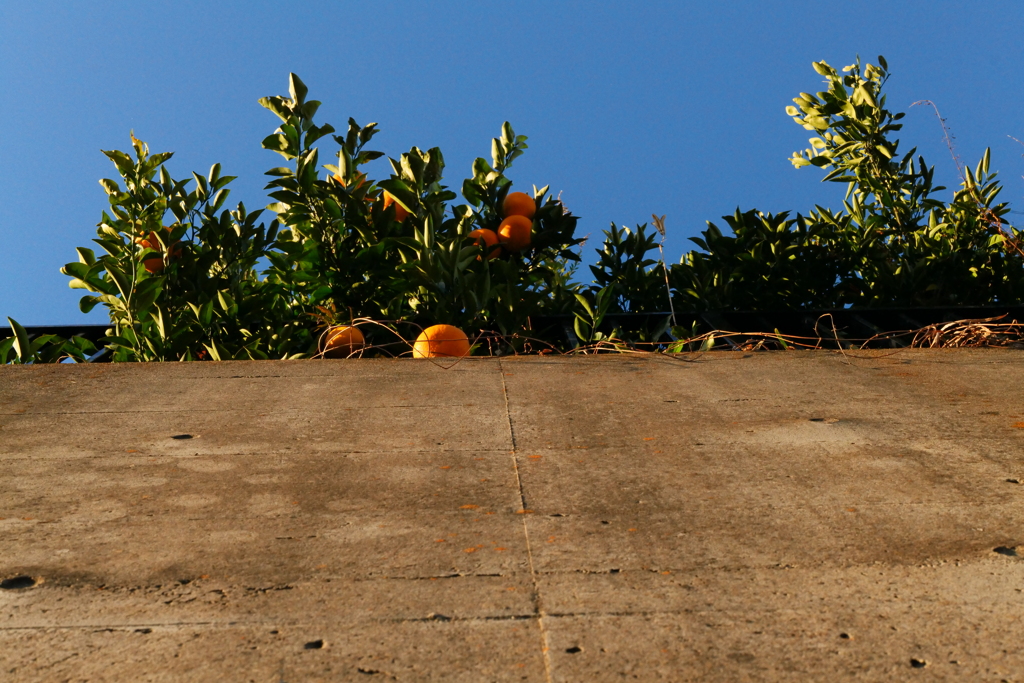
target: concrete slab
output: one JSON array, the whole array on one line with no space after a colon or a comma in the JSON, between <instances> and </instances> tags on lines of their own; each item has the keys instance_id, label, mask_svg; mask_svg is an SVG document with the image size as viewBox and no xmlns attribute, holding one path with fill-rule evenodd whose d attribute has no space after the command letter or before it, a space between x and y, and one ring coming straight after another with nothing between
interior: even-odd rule
<instances>
[{"instance_id":1,"label":"concrete slab","mask_svg":"<svg viewBox=\"0 0 1024 683\"><path fill-rule=\"evenodd\" d=\"M478 359L443 365L414 360L0 367L0 680L398 680L535 681L1024 680L1024 357L1013 351L914 351L847 354L833 352L715 353L694 357L627 356Z\"/></svg>"}]
</instances>

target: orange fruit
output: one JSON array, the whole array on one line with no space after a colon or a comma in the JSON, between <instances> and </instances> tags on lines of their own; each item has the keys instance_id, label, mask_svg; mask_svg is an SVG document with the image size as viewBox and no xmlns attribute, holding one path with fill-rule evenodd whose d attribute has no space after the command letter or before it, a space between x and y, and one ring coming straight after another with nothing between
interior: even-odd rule
<instances>
[{"instance_id":1,"label":"orange fruit","mask_svg":"<svg viewBox=\"0 0 1024 683\"><path fill-rule=\"evenodd\" d=\"M365 346L365 337L357 327L351 326L338 325L330 328L325 335L324 348L323 353L324 357L339 358L344 358L348 357Z\"/></svg>"},{"instance_id":2,"label":"orange fruit","mask_svg":"<svg viewBox=\"0 0 1024 683\"><path fill-rule=\"evenodd\" d=\"M512 215L503 220L498 229L498 239L504 248L512 252L518 252L528 247L531 243L532 225L531 219L520 215Z\"/></svg>"},{"instance_id":3,"label":"orange fruit","mask_svg":"<svg viewBox=\"0 0 1024 683\"><path fill-rule=\"evenodd\" d=\"M155 257L151 258L143 259L143 264L146 271L152 274L155 274L163 271L165 266L164 261L162 257Z\"/></svg>"},{"instance_id":4,"label":"orange fruit","mask_svg":"<svg viewBox=\"0 0 1024 683\"><path fill-rule=\"evenodd\" d=\"M469 355L470 347L467 335L459 329L453 326L444 324L427 327L417 338L413 346L413 358L462 357Z\"/></svg>"},{"instance_id":5,"label":"orange fruit","mask_svg":"<svg viewBox=\"0 0 1024 683\"><path fill-rule=\"evenodd\" d=\"M163 251L158 237L156 231L151 231L148 236L137 237L136 242L142 247L146 249L151 249L161 252ZM165 266L163 256L161 255L144 259L143 264L148 273L154 274L163 271ZM168 246L169 258L172 260L180 256L182 249L181 241L176 241Z\"/></svg>"},{"instance_id":6,"label":"orange fruit","mask_svg":"<svg viewBox=\"0 0 1024 683\"><path fill-rule=\"evenodd\" d=\"M159 250L161 250L160 242L155 231L153 231L147 236L136 237L136 243L145 248Z\"/></svg>"},{"instance_id":7,"label":"orange fruit","mask_svg":"<svg viewBox=\"0 0 1024 683\"><path fill-rule=\"evenodd\" d=\"M511 192L505 197L502 207L502 212L505 217L516 215L532 219L536 211L536 203L534 199L527 194L522 192Z\"/></svg>"},{"instance_id":8,"label":"orange fruit","mask_svg":"<svg viewBox=\"0 0 1024 683\"><path fill-rule=\"evenodd\" d=\"M401 204L396 201L395 197L385 190L383 193L383 207L386 209L393 204L395 208L395 220L402 222L408 217L409 213Z\"/></svg>"},{"instance_id":9,"label":"orange fruit","mask_svg":"<svg viewBox=\"0 0 1024 683\"><path fill-rule=\"evenodd\" d=\"M496 247L498 240L498 236L494 231L487 229L478 229L469 233L469 237L474 239L477 245L481 247L484 251L488 260L495 258L500 254L500 248Z\"/></svg>"}]
</instances>

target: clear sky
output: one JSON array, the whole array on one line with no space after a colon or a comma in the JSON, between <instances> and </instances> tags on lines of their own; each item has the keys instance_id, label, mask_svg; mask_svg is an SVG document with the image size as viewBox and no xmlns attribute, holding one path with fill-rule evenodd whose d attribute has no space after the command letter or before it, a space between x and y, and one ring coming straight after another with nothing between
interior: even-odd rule
<instances>
[{"instance_id":1,"label":"clear sky","mask_svg":"<svg viewBox=\"0 0 1024 683\"><path fill-rule=\"evenodd\" d=\"M256 103L261 96L287 93L287 73L298 72L322 105L318 118L343 128L348 117L381 124L375 147L395 157L412 146L442 148L451 187L457 190L476 156L489 157L490 142L506 119L531 145L509 174L519 189L548 184L581 219L579 234L591 234L590 253L611 221L632 225L648 221L652 212L667 215L666 255L674 262L693 245L687 239L735 208L806 211L816 203L837 206L843 187L821 184L817 168L793 169L787 158L810 137L783 112L796 93L821 89L810 62L822 59L837 67L884 54L893 74L887 88L890 108L908 111L901 150L917 146L947 186L957 177L933 112L909 104L927 97L937 104L956 137L957 153L973 166L987 145L1006 186L1003 199L1024 206L1024 147L1007 136L1024 139L1024 7L1018 2L884 1L834 3L817 1L617 2L505 1L333 2L40 0L0 2L0 206L0 314L29 325L105 321L102 307L85 318L59 267L76 258L74 246L89 246L107 199L97 181L117 174L100 149L129 149L129 129L156 151L175 151L168 170L179 179L219 161L236 180L229 203L244 201L249 209L266 205L263 171L282 162L278 155L260 148L278 120ZM334 154L334 142L326 142L321 159Z\"/></svg>"}]
</instances>

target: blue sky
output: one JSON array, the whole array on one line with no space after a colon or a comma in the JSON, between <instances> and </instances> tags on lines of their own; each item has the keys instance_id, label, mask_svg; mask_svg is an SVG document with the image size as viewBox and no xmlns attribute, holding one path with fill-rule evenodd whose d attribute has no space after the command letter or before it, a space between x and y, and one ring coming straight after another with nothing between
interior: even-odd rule
<instances>
[{"instance_id":1,"label":"blue sky","mask_svg":"<svg viewBox=\"0 0 1024 683\"><path fill-rule=\"evenodd\" d=\"M548 184L581 219L579 234L591 234L590 253L611 221L632 225L649 220L651 213L667 214L666 255L674 261L693 245L686 239L737 207L798 211L839 202L842 187L821 184L818 169L795 170L786 159L810 137L783 112L799 91L818 91L821 81L810 62L823 59L838 67L883 53L893 73L887 88L890 108L908 111L901 150L916 145L946 185L957 176L933 112L909 104L925 98L935 101L956 137L957 153L972 166L988 145L1006 187L1002 199L1024 206L1024 147L1007 136L1024 139L1023 10L1016 2L713 2L360 2L138 2L33 1L0 5L0 114L4 123L0 146L0 312L28 325L105 321L102 310L83 317L59 267L75 258L74 246L89 246L107 199L97 181L116 174L100 149L128 149L130 129L155 151L175 151L169 170L177 178L219 162L236 179L231 198L251 208L266 205L263 171L281 162L259 142L276 127L276 118L256 104L261 96L286 93L288 72L298 72L322 105L318 118L343 128L348 117L381 124L375 147L395 157L412 146L442 147L449 184L457 190L476 156L489 156L490 140L508 119L531 147L509 173L519 188Z\"/></svg>"}]
</instances>

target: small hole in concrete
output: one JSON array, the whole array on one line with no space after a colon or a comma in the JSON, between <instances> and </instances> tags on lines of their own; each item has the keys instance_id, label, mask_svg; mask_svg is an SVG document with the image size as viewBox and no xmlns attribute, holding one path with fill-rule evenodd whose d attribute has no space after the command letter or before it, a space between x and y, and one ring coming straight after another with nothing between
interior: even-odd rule
<instances>
[{"instance_id":1,"label":"small hole in concrete","mask_svg":"<svg viewBox=\"0 0 1024 683\"><path fill-rule=\"evenodd\" d=\"M823 422L826 420L823 418L810 418L810 420L808 421L815 422Z\"/></svg>"},{"instance_id":2,"label":"small hole in concrete","mask_svg":"<svg viewBox=\"0 0 1024 683\"><path fill-rule=\"evenodd\" d=\"M993 552L1003 555L1007 556L1016 557L1018 556L1017 547L1012 547L1000 546L993 549Z\"/></svg>"},{"instance_id":3,"label":"small hole in concrete","mask_svg":"<svg viewBox=\"0 0 1024 683\"><path fill-rule=\"evenodd\" d=\"M565 651L570 654L574 654L578 653L582 651L582 648L578 646L572 646L574 647L567 648Z\"/></svg>"},{"instance_id":4,"label":"small hole in concrete","mask_svg":"<svg viewBox=\"0 0 1024 683\"><path fill-rule=\"evenodd\" d=\"M553 517L564 517L567 516L561 513L555 513L548 516Z\"/></svg>"},{"instance_id":5,"label":"small hole in concrete","mask_svg":"<svg viewBox=\"0 0 1024 683\"><path fill-rule=\"evenodd\" d=\"M275 635L279 634L279 631L275 629L270 631L270 634Z\"/></svg>"},{"instance_id":6,"label":"small hole in concrete","mask_svg":"<svg viewBox=\"0 0 1024 683\"><path fill-rule=\"evenodd\" d=\"M927 665L927 661L915 658L911 658L910 663L913 668L923 668Z\"/></svg>"},{"instance_id":7,"label":"small hole in concrete","mask_svg":"<svg viewBox=\"0 0 1024 683\"><path fill-rule=\"evenodd\" d=\"M177 440L185 440L192 439L194 435L188 434L178 434L180 435L175 435L171 436L172 439Z\"/></svg>"},{"instance_id":8,"label":"small hole in concrete","mask_svg":"<svg viewBox=\"0 0 1024 683\"><path fill-rule=\"evenodd\" d=\"M1021 479L1017 478L1010 478L1006 479L1006 483L1020 484L1022 483Z\"/></svg>"},{"instance_id":9,"label":"small hole in concrete","mask_svg":"<svg viewBox=\"0 0 1024 683\"><path fill-rule=\"evenodd\" d=\"M381 671L373 669L365 669L360 667L356 670L362 674L373 675L382 673Z\"/></svg>"},{"instance_id":10,"label":"small hole in concrete","mask_svg":"<svg viewBox=\"0 0 1024 683\"><path fill-rule=\"evenodd\" d=\"M426 618L437 621L450 621L453 619L450 617L442 614L434 613L430 613Z\"/></svg>"},{"instance_id":11,"label":"small hole in concrete","mask_svg":"<svg viewBox=\"0 0 1024 683\"><path fill-rule=\"evenodd\" d=\"M608 521L602 520L600 524L607 525L611 523Z\"/></svg>"},{"instance_id":12,"label":"small hole in concrete","mask_svg":"<svg viewBox=\"0 0 1024 683\"><path fill-rule=\"evenodd\" d=\"M609 570L609 573L614 574L616 574L620 572L620 569L616 568L614 568Z\"/></svg>"},{"instance_id":13,"label":"small hole in concrete","mask_svg":"<svg viewBox=\"0 0 1024 683\"><path fill-rule=\"evenodd\" d=\"M152 633L152 629L150 628L142 628L140 629L135 629L135 633L148 634Z\"/></svg>"},{"instance_id":14,"label":"small hole in concrete","mask_svg":"<svg viewBox=\"0 0 1024 683\"><path fill-rule=\"evenodd\" d=\"M0 589L9 590L14 590L28 588L35 586L37 582L33 577L27 576L18 576L0 581Z\"/></svg>"},{"instance_id":15,"label":"small hole in concrete","mask_svg":"<svg viewBox=\"0 0 1024 683\"><path fill-rule=\"evenodd\" d=\"M322 649L326 643L321 639L316 640L305 643L304 649Z\"/></svg>"},{"instance_id":16,"label":"small hole in concrete","mask_svg":"<svg viewBox=\"0 0 1024 683\"><path fill-rule=\"evenodd\" d=\"M847 633L840 633L839 637L842 639L851 639L851 636Z\"/></svg>"}]
</instances>

